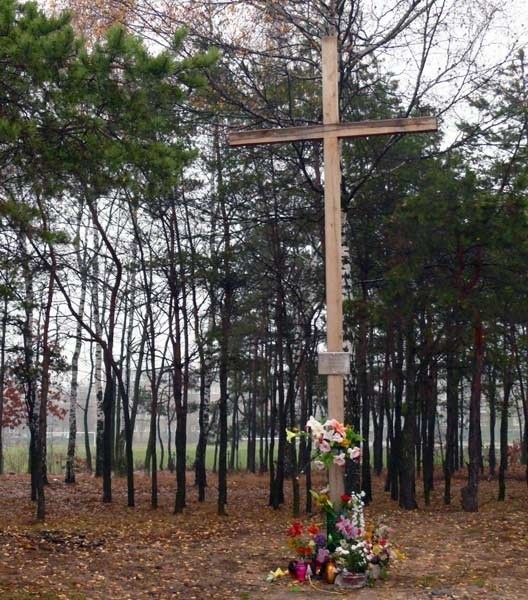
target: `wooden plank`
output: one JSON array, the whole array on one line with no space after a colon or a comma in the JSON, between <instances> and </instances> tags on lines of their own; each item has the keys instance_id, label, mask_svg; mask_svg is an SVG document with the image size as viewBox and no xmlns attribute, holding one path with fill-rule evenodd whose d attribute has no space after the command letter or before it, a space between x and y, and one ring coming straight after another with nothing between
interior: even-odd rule
<instances>
[{"instance_id":1,"label":"wooden plank","mask_svg":"<svg viewBox=\"0 0 528 600\"><path fill-rule=\"evenodd\" d=\"M273 144L300 141L320 141L328 137L348 138L397 134L434 132L438 130L438 122L436 117L419 117L415 118L406 118L364 121L348 123L339 123L303 126L278 129L249 130L231 131L228 136L228 142L230 146L250 146L260 144Z\"/></svg>"},{"instance_id":2,"label":"wooden plank","mask_svg":"<svg viewBox=\"0 0 528 600\"><path fill-rule=\"evenodd\" d=\"M325 270L327 321L327 348L329 352L343 352L343 308L342 285L341 228L341 182L339 137L334 133L324 137L323 153L324 159L325 194ZM323 127L339 125L337 36L322 37L322 71ZM328 416L341 422L344 422L344 383L342 374L330 374L327 379L328 391ZM330 499L337 504L344 491L343 471L336 465L332 465L329 471Z\"/></svg>"},{"instance_id":3,"label":"wooden plank","mask_svg":"<svg viewBox=\"0 0 528 600\"><path fill-rule=\"evenodd\" d=\"M327 125L329 124L334 125L340 123L339 110L339 77L338 64L337 41L336 36L325 36L321 38L322 62L322 78L323 124Z\"/></svg>"}]
</instances>

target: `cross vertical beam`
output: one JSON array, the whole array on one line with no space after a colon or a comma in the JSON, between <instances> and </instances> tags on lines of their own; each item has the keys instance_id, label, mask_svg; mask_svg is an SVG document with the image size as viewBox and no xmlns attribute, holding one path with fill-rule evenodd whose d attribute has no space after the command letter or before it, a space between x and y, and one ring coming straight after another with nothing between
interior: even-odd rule
<instances>
[{"instance_id":1,"label":"cross vertical beam","mask_svg":"<svg viewBox=\"0 0 528 600\"><path fill-rule=\"evenodd\" d=\"M438 130L437 118L433 117L403 118L345 123L340 123L338 95L339 79L337 44L337 36L322 37L323 124L275 129L232 131L229 135L229 145L234 146L249 146L301 141L324 141L325 215L325 263L327 322L327 352L319 355L319 374L328 374L328 416L344 422L344 373L349 372L349 360L343 350L343 318L341 236L341 195L340 140L346 138L415 133L433 132ZM334 464L329 473L330 497L334 502L339 501L344 488L343 472Z\"/></svg>"},{"instance_id":2,"label":"cross vertical beam","mask_svg":"<svg viewBox=\"0 0 528 600\"><path fill-rule=\"evenodd\" d=\"M325 200L325 264L327 323L327 352L343 352L343 309L342 286L341 201L340 140L336 136L325 136L323 141ZM339 121L338 70L337 36L322 37L322 80L323 124L337 125ZM344 382L342 374L328 376L328 417L344 422ZM343 470L337 465L332 465L329 473L330 495L331 500L336 503L344 492Z\"/></svg>"}]
</instances>

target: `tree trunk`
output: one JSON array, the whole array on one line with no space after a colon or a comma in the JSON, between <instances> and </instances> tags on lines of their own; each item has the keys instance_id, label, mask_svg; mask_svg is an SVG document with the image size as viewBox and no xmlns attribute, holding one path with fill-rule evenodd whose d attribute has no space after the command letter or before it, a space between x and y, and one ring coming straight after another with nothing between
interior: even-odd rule
<instances>
[{"instance_id":1,"label":"tree trunk","mask_svg":"<svg viewBox=\"0 0 528 600\"><path fill-rule=\"evenodd\" d=\"M69 433L65 474L65 483L70 484L75 483L75 460L77 427L78 385L78 379L79 361L82 344L82 326L81 321L78 321L76 327L75 346L71 364L70 402L69 413ZM81 319L84 317L87 288L88 272L86 262L86 254L82 258L79 244L81 223L83 212L83 206L81 203L77 217L77 228L74 246L77 260L77 265L80 275L80 292L79 307L78 311Z\"/></svg>"},{"instance_id":2,"label":"tree trunk","mask_svg":"<svg viewBox=\"0 0 528 600\"><path fill-rule=\"evenodd\" d=\"M398 501L400 497L400 486L399 473L400 447L402 443L402 416L403 396L405 383L405 379L403 371L404 355L404 338L401 324L398 324L396 346L393 359L394 395L394 436L391 445L391 459L389 465L389 472L391 496L391 500Z\"/></svg>"},{"instance_id":3,"label":"tree trunk","mask_svg":"<svg viewBox=\"0 0 528 600\"><path fill-rule=\"evenodd\" d=\"M33 275L30 268L29 259L25 236L21 235L19 239L20 253L22 260L22 272L24 284L24 292L22 332L24 361L25 399L28 412L28 424L30 432L29 459L29 469L31 476L31 500L36 502L38 497L37 486L37 465L39 461L38 442L38 414L37 397L34 374L35 366L33 328L34 330L34 312L35 301L33 287Z\"/></svg>"},{"instance_id":4,"label":"tree trunk","mask_svg":"<svg viewBox=\"0 0 528 600\"><path fill-rule=\"evenodd\" d=\"M407 336L406 373L406 409L404 425L401 435L401 442L399 446L399 488L400 492L399 501L400 507L409 510L417 509L416 494L415 453L416 443L416 375L415 358L416 354L414 324L411 322Z\"/></svg>"},{"instance_id":5,"label":"tree trunk","mask_svg":"<svg viewBox=\"0 0 528 600\"><path fill-rule=\"evenodd\" d=\"M83 412L84 441L86 460L86 468L91 474L93 470L92 461L92 457L90 444L89 419L89 407L93 384L94 371L93 348L93 344L91 341L89 354L90 356L90 367L88 387L85 400Z\"/></svg>"},{"instance_id":6,"label":"tree trunk","mask_svg":"<svg viewBox=\"0 0 528 600\"><path fill-rule=\"evenodd\" d=\"M263 340L263 350L262 348L263 360L261 370L261 384L260 388L261 410L259 448L259 457L260 463L259 472L262 474L268 472L269 435L268 437L269 425L269 408L270 386L270 374L271 370L270 359L269 343ZM266 324L267 322L267 313L266 315Z\"/></svg>"},{"instance_id":7,"label":"tree trunk","mask_svg":"<svg viewBox=\"0 0 528 600\"><path fill-rule=\"evenodd\" d=\"M512 378L510 373L505 373L503 379L503 399L501 409L500 436L500 453L499 476L499 488L498 501L504 501L506 496L506 486L505 477L508 466L508 425L509 401L513 384Z\"/></svg>"},{"instance_id":8,"label":"tree trunk","mask_svg":"<svg viewBox=\"0 0 528 600\"><path fill-rule=\"evenodd\" d=\"M461 469L463 468L465 463L464 446L464 430L466 425L465 418L466 414L465 397L465 392L464 379L462 378L460 379L459 402L459 416L458 439L458 468Z\"/></svg>"},{"instance_id":9,"label":"tree trunk","mask_svg":"<svg viewBox=\"0 0 528 600\"><path fill-rule=\"evenodd\" d=\"M151 495L151 508L156 509L158 505L157 450L158 396L158 378L156 364L156 335L152 293L153 276L152 269L153 257L150 256L147 264L142 236L137 220L137 214L135 208L131 208L130 212L135 232L135 243L139 252L144 291L146 298L146 312L148 320L148 347L150 363L150 376L149 374L151 396L150 413L150 427L149 431L150 453Z\"/></svg>"},{"instance_id":10,"label":"tree trunk","mask_svg":"<svg viewBox=\"0 0 528 600\"><path fill-rule=\"evenodd\" d=\"M426 506L430 504L430 495L434 488L434 473L435 439L436 415L437 402L436 383L436 371L435 364L431 364L427 373L424 387L425 399L424 405L425 409L423 417L425 424L425 435L423 439L423 472L424 498Z\"/></svg>"},{"instance_id":11,"label":"tree trunk","mask_svg":"<svg viewBox=\"0 0 528 600\"><path fill-rule=\"evenodd\" d=\"M480 429L481 378L483 365L484 345L483 324L479 313L474 327L475 343L475 351L473 371L470 404L468 446L469 461L468 468L468 483L462 490L462 506L465 511L470 512L478 512L478 483L481 460L480 439L479 433Z\"/></svg>"},{"instance_id":12,"label":"tree trunk","mask_svg":"<svg viewBox=\"0 0 528 600\"><path fill-rule=\"evenodd\" d=\"M488 390L489 412L489 430L490 440L488 456L489 470L489 477L495 477L496 461L495 436L496 418L496 390L497 386L496 377L496 371L494 366L490 365L488 369Z\"/></svg>"},{"instance_id":13,"label":"tree trunk","mask_svg":"<svg viewBox=\"0 0 528 600\"><path fill-rule=\"evenodd\" d=\"M386 347L384 359L382 379L380 386L380 390L377 396L377 407L374 403L372 408L374 431L373 452L374 470L377 476L380 477L383 469L383 441L384 437L385 407L389 405L389 383L390 353L388 343L386 339Z\"/></svg>"},{"instance_id":14,"label":"tree trunk","mask_svg":"<svg viewBox=\"0 0 528 600\"><path fill-rule=\"evenodd\" d=\"M47 421L47 408L50 384L51 350L49 338L50 322L54 291L54 278L56 270L56 265L54 260L52 263L49 278L48 289L42 333L42 376L38 417L37 456L37 466L36 470L37 478L37 512L36 516L37 520L44 521L46 511L44 489L44 471L45 465L43 452L46 445Z\"/></svg>"},{"instance_id":15,"label":"tree trunk","mask_svg":"<svg viewBox=\"0 0 528 600\"><path fill-rule=\"evenodd\" d=\"M451 500L451 478L453 474L458 468L457 459L457 442L458 414L459 398L458 394L459 380L458 366L456 363L456 353L448 348L446 358L446 445L444 467L444 504L450 504Z\"/></svg>"},{"instance_id":16,"label":"tree trunk","mask_svg":"<svg viewBox=\"0 0 528 600\"><path fill-rule=\"evenodd\" d=\"M277 291L275 311L276 333L276 351L277 361L276 366L277 370L276 375L277 396L278 400L277 408L278 426L278 445L275 475L273 481L271 502L271 506L276 510L284 501L285 456L286 446L286 429L287 425L286 416L285 401L284 360L284 355L283 312L282 303L284 299L282 289Z\"/></svg>"},{"instance_id":17,"label":"tree trunk","mask_svg":"<svg viewBox=\"0 0 528 600\"><path fill-rule=\"evenodd\" d=\"M221 308L221 333L219 367L219 385L220 389L219 408L219 443L218 466L218 494L217 511L219 515L226 515L227 493L227 455L228 433L227 428L228 406L228 383L229 361L229 345L231 326L230 320L232 301L232 287L227 279L229 276L229 268L226 268L226 283L224 289L224 296Z\"/></svg>"},{"instance_id":18,"label":"tree trunk","mask_svg":"<svg viewBox=\"0 0 528 600\"><path fill-rule=\"evenodd\" d=\"M362 281L362 300L361 305L358 311L359 322L358 357L358 376L359 390L361 401L361 434L363 439L362 444L361 471L361 486L364 493L364 500L365 504L369 504L372 499L370 452L370 442L369 438L370 430L370 400L369 385L367 369L368 337L367 321L368 317L367 310L367 292L365 284Z\"/></svg>"},{"instance_id":19,"label":"tree trunk","mask_svg":"<svg viewBox=\"0 0 528 600\"><path fill-rule=\"evenodd\" d=\"M103 421L102 444L102 467L103 489L103 495L102 499L104 503L108 503L112 502L112 455L113 429L112 425L113 409L115 394L114 384L115 380L113 376L111 361L108 355L105 352L104 361L106 383L103 396Z\"/></svg>"},{"instance_id":20,"label":"tree trunk","mask_svg":"<svg viewBox=\"0 0 528 600\"><path fill-rule=\"evenodd\" d=\"M3 439L2 435L3 429L4 392L5 380L5 348L8 311L8 298L6 293L3 299L3 307L0 338L0 476L4 474L4 462Z\"/></svg>"},{"instance_id":21,"label":"tree trunk","mask_svg":"<svg viewBox=\"0 0 528 600\"><path fill-rule=\"evenodd\" d=\"M258 352L259 346L259 338L255 336L251 374L251 389L249 399L248 432L247 462L246 467L249 472L256 473L256 447L257 425L257 401L259 388L258 383L258 372L259 356Z\"/></svg>"},{"instance_id":22,"label":"tree trunk","mask_svg":"<svg viewBox=\"0 0 528 600\"><path fill-rule=\"evenodd\" d=\"M104 419L103 400L102 367L103 360L102 353L102 347L97 343L95 349L95 378L96 400L96 443L95 476L98 477L102 476L103 470L103 439ZM100 278L98 248L99 248L99 240L96 228L94 226L93 239L94 254L92 262L92 280L91 284L92 296L92 314L96 336L102 337L103 333L102 316L99 295Z\"/></svg>"},{"instance_id":23,"label":"tree trunk","mask_svg":"<svg viewBox=\"0 0 528 600\"><path fill-rule=\"evenodd\" d=\"M521 441L522 445L522 450L521 457L522 463L526 466L525 473L525 479L528 486L528 401L523 373L521 367L521 359L517 345L515 328L512 328L512 341L514 349L514 356L517 375L519 383L519 390L521 396L524 420L523 437ZM526 336L526 331L523 332Z\"/></svg>"},{"instance_id":24,"label":"tree trunk","mask_svg":"<svg viewBox=\"0 0 528 600\"><path fill-rule=\"evenodd\" d=\"M270 405L269 428L269 442L267 458L270 477L269 478L269 505L273 506L275 487L275 446L275 441L277 422L277 368L278 357L276 352L271 355L273 356L272 361L273 366L270 372L273 373L272 377L270 393Z\"/></svg>"}]
</instances>

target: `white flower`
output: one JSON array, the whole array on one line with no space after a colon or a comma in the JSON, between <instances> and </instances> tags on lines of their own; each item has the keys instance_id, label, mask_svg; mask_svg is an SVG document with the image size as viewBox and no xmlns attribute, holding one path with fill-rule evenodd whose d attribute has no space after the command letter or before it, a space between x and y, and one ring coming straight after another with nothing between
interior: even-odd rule
<instances>
[{"instance_id":1,"label":"white flower","mask_svg":"<svg viewBox=\"0 0 528 600\"><path fill-rule=\"evenodd\" d=\"M306 427L310 429L313 438L318 438L325 433L323 425L312 416L311 415L307 422Z\"/></svg>"},{"instance_id":2,"label":"white flower","mask_svg":"<svg viewBox=\"0 0 528 600\"><path fill-rule=\"evenodd\" d=\"M325 469L325 465L322 461L318 460L314 460L314 465L317 470L323 470Z\"/></svg>"}]
</instances>

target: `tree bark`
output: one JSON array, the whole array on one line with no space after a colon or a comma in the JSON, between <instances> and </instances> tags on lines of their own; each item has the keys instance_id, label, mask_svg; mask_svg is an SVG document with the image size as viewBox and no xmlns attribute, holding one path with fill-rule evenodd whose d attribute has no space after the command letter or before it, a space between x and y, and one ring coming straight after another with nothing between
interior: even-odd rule
<instances>
[{"instance_id":1,"label":"tree bark","mask_svg":"<svg viewBox=\"0 0 528 600\"><path fill-rule=\"evenodd\" d=\"M456 353L452 350L448 348L446 356L446 445L444 466L444 502L446 505L451 503L451 478L454 472L458 469L457 452L458 411L459 401L458 395L459 379L458 366L456 362Z\"/></svg>"},{"instance_id":2,"label":"tree bark","mask_svg":"<svg viewBox=\"0 0 528 600\"><path fill-rule=\"evenodd\" d=\"M415 454L416 442L416 375L415 358L416 354L414 324L410 323L406 338L407 345L406 360L406 408L404 424L401 436L401 442L399 446L399 488L400 492L399 501L400 507L409 510L417 509L416 492Z\"/></svg>"},{"instance_id":3,"label":"tree bark","mask_svg":"<svg viewBox=\"0 0 528 600\"><path fill-rule=\"evenodd\" d=\"M470 404L468 444L469 463L468 466L468 483L462 490L462 506L465 511L470 512L478 512L478 484L481 459L480 438L479 434L480 422L481 383L484 349L484 330L480 314L478 313L474 327L474 360L472 380Z\"/></svg>"},{"instance_id":4,"label":"tree bark","mask_svg":"<svg viewBox=\"0 0 528 600\"><path fill-rule=\"evenodd\" d=\"M504 501L506 496L506 483L505 478L508 467L508 427L509 401L513 384L512 378L510 373L505 373L503 380L503 396L501 408L500 437L500 453L499 476L499 486L498 501Z\"/></svg>"},{"instance_id":5,"label":"tree bark","mask_svg":"<svg viewBox=\"0 0 528 600\"><path fill-rule=\"evenodd\" d=\"M2 434L3 430L4 393L5 379L5 349L7 325L8 313L8 297L6 293L3 299L3 308L1 324L0 343L0 475L4 475L4 461L3 438Z\"/></svg>"},{"instance_id":6,"label":"tree bark","mask_svg":"<svg viewBox=\"0 0 528 600\"><path fill-rule=\"evenodd\" d=\"M361 402L361 434L363 439L362 444L361 469L361 486L365 495L364 500L365 504L369 504L372 499L370 453L370 400L369 385L367 369L368 337L367 321L368 317L367 310L367 291L365 283L362 281L362 296L361 305L358 312L359 322L358 357L358 379Z\"/></svg>"},{"instance_id":7,"label":"tree bark","mask_svg":"<svg viewBox=\"0 0 528 600\"><path fill-rule=\"evenodd\" d=\"M44 491L44 449L46 445L47 425L47 411L50 383L51 349L49 336L51 313L54 291L54 278L56 271L56 264L53 260L50 272L42 333L42 375L38 419L37 454L37 465L36 469L37 481L37 512L36 516L37 520L44 521L46 512L45 496Z\"/></svg>"},{"instance_id":8,"label":"tree bark","mask_svg":"<svg viewBox=\"0 0 528 600\"><path fill-rule=\"evenodd\" d=\"M490 440L488 456L489 470L489 476L494 478L496 467L495 431L496 423L496 390L497 386L496 377L496 371L494 366L490 365L488 369L488 390L489 412L489 430Z\"/></svg>"},{"instance_id":9,"label":"tree bark","mask_svg":"<svg viewBox=\"0 0 528 600\"><path fill-rule=\"evenodd\" d=\"M102 476L103 470L103 437L104 421L103 398L102 367L103 361L101 344L97 343L95 347L95 379L96 401L96 423L95 476L98 477ZM92 262L92 280L91 284L92 296L92 311L93 325L96 335L102 338L103 334L103 329L101 309L99 294L100 280L99 258L98 254L99 248L99 239L97 228L94 226L93 235L93 240L94 254Z\"/></svg>"},{"instance_id":10,"label":"tree bark","mask_svg":"<svg viewBox=\"0 0 528 600\"><path fill-rule=\"evenodd\" d=\"M65 474L65 483L70 484L75 483L75 460L77 429L78 383L79 358L82 346L82 326L79 320L76 326L75 345L71 363L70 405L69 410L69 433ZM75 241L74 245L78 268L80 275L80 285L79 314L81 319L84 317L87 288L88 272L86 262L86 253L82 257L79 245L80 233L83 211L83 206L81 202L77 217L77 224Z\"/></svg>"}]
</instances>

